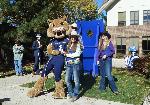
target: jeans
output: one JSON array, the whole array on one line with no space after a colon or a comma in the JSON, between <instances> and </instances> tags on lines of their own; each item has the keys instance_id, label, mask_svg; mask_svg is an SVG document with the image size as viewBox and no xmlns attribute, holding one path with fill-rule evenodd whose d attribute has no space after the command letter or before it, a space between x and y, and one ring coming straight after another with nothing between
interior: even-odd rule
<instances>
[{"instance_id":1,"label":"jeans","mask_svg":"<svg viewBox=\"0 0 150 105\"><path fill-rule=\"evenodd\" d=\"M39 66L40 60L39 56L35 56L35 61L33 71L35 72L39 70Z\"/></svg>"},{"instance_id":2,"label":"jeans","mask_svg":"<svg viewBox=\"0 0 150 105\"><path fill-rule=\"evenodd\" d=\"M108 82L112 91L114 92L118 91L118 90L115 83L114 79L111 73L112 71L112 59L101 60L101 58L99 62L100 62L100 74L101 76L100 85L99 89L103 91L104 90L106 89L106 76L108 78Z\"/></svg>"},{"instance_id":3,"label":"jeans","mask_svg":"<svg viewBox=\"0 0 150 105\"><path fill-rule=\"evenodd\" d=\"M22 66L22 60L14 60L15 70L16 71L16 75L22 74L23 73Z\"/></svg>"},{"instance_id":4,"label":"jeans","mask_svg":"<svg viewBox=\"0 0 150 105\"><path fill-rule=\"evenodd\" d=\"M68 91L69 96L78 96L79 92L80 83L79 80L79 76L80 64L67 64L66 69L66 75L65 80L67 85ZM72 81L71 83L72 79L72 76L75 84L74 89L73 88Z\"/></svg>"}]
</instances>

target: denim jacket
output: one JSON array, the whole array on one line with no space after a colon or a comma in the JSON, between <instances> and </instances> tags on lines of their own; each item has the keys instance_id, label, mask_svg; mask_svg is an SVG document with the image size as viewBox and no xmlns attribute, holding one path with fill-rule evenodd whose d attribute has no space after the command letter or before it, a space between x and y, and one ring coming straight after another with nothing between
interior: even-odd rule
<instances>
[{"instance_id":1,"label":"denim jacket","mask_svg":"<svg viewBox=\"0 0 150 105\"><path fill-rule=\"evenodd\" d=\"M13 47L14 59L15 60L22 60L23 56L24 47L22 45L18 46L17 45L16 43Z\"/></svg>"}]
</instances>

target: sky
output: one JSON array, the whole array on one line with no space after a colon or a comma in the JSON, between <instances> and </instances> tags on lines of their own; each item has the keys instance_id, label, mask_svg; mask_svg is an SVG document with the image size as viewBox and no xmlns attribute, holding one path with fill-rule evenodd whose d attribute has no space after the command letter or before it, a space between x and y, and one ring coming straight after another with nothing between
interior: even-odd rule
<instances>
[{"instance_id":1,"label":"sky","mask_svg":"<svg viewBox=\"0 0 150 105\"><path fill-rule=\"evenodd\" d=\"M98 2L98 7L100 7L102 5L103 1L104 0L96 0L97 4Z\"/></svg>"},{"instance_id":2,"label":"sky","mask_svg":"<svg viewBox=\"0 0 150 105\"><path fill-rule=\"evenodd\" d=\"M99 9L102 4L104 0L96 0L96 1L98 5L98 7ZM103 12L103 13L106 17L106 12L104 11Z\"/></svg>"}]
</instances>

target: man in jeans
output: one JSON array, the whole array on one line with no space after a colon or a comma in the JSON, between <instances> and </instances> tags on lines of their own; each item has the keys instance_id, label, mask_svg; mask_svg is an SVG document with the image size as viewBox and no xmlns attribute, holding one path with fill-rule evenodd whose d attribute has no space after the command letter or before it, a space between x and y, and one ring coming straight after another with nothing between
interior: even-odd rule
<instances>
[{"instance_id":1,"label":"man in jeans","mask_svg":"<svg viewBox=\"0 0 150 105\"><path fill-rule=\"evenodd\" d=\"M21 75L22 77L23 73L22 66L22 61L24 48L21 44L21 43L18 39L15 43L15 45L13 47L14 58L14 62L16 74L17 76Z\"/></svg>"}]
</instances>

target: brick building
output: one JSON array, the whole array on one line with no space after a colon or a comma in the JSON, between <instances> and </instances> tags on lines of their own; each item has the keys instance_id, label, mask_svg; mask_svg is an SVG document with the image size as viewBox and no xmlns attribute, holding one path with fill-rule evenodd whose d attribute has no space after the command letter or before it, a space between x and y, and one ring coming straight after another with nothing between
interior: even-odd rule
<instances>
[{"instance_id":1,"label":"brick building","mask_svg":"<svg viewBox=\"0 0 150 105\"><path fill-rule=\"evenodd\" d=\"M107 14L107 29L112 36L112 40L116 48L116 54L121 54L123 55L128 54L128 50L129 46L136 46L137 49L140 57L141 56L144 55L150 52L150 1L148 0L104 0L104 2L100 9L98 10L99 14L103 11L101 10L106 10Z\"/></svg>"}]
</instances>

